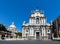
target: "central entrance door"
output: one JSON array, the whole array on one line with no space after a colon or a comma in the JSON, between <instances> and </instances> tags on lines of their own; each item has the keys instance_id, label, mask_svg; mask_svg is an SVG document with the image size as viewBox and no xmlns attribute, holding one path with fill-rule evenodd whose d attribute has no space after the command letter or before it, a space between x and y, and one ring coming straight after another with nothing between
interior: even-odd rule
<instances>
[{"instance_id":1,"label":"central entrance door","mask_svg":"<svg viewBox=\"0 0 60 44\"><path fill-rule=\"evenodd\" d=\"M36 39L40 39L39 32L36 32Z\"/></svg>"}]
</instances>

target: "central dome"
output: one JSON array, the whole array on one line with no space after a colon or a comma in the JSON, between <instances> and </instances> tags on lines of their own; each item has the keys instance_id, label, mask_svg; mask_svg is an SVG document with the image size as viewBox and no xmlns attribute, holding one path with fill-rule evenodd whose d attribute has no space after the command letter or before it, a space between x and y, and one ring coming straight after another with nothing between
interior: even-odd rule
<instances>
[{"instance_id":1,"label":"central dome","mask_svg":"<svg viewBox=\"0 0 60 44\"><path fill-rule=\"evenodd\" d=\"M16 25L15 27L14 22L12 22L12 24L8 27L16 28Z\"/></svg>"}]
</instances>

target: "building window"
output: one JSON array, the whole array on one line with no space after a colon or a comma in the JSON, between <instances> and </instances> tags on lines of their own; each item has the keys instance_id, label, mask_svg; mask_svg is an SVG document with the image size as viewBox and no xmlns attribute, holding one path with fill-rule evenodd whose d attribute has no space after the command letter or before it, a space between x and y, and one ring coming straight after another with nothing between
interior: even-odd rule
<instances>
[{"instance_id":1,"label":"building window","mask_svg":"<svg viewBox=\"0 0 60 44\"><path fill-rule=\"evenodd\" d=\"M36 21L37 24L39 24L39 18L37 18Z\"/></svg>"},{"instance_id":2,"label":"building window","mask_svg":"<svg viewBox=\"0 0 60 44\"><path fill-rule=\"evenodd\" d=\"M28 30L25 31L28 32Z\"/></svg>"}]
</instances>

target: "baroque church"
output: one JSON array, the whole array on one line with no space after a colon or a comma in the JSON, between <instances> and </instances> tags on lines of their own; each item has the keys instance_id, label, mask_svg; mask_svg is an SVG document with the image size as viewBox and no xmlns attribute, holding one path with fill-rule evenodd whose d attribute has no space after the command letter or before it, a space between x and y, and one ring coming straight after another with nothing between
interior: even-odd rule
<instances>
[{"instance_id":1,"label":"baroque church","mask_svg":"<svg viewBox=\"0 0 60 44\"><path fill-rule=\"evenodd\" d=\"M40 9L36 9L36 10L32 12L30 17L29 18L29 22L27 24L24 20L22 27L22 38L27 39L36 39L34 40L38 39L42 40L46 40L50 38L50 31L51 33L50 28L50 24L46 22L46 17L44 16L44 12L39 10Z\"/></svg>"}]
</instances>

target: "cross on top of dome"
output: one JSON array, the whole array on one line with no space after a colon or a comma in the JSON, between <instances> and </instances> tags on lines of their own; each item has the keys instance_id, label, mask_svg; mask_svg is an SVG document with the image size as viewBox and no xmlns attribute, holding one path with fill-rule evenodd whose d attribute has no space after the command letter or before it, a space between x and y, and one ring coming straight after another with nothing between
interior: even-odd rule
<instances>
[{"instance_id":1,"label":"cross on top of dome","mask_svg":"<svg viewBox=\"0 0 60 44\"><path fill-rule=\"evenodd\" d=\"M34 10L37 12L39 12L39 9Z\"/></svg>"},{"instance_id":2,"label":"cross on top of dome","mask_svg":"<svg viewBox=\"0 0 60 44\"><path fill-rule=\"evenodd\" d=\"M16 25L15 27L14 22L12 22L12 23L9 27L17 28L16 27Z\"/></svg>"},{"instance_id":3,"label":"cross on top of dome","mask_svg":"<svg viewBox=\"0 0 60 44\"><path fill-rule=\"evenodd\" d=\"M12 25L14 25L14 22L12 22Z\"/></svg>"}]
</instances>

